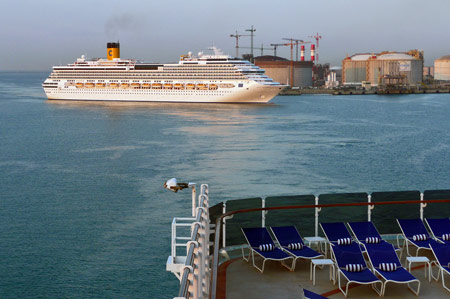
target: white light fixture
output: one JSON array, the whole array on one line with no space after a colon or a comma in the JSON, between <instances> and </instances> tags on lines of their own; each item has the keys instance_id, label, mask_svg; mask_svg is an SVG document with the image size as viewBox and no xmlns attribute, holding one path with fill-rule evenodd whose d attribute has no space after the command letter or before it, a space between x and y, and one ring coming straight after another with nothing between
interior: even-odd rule
<instances>
[{"instance_id":1,"label":"white light fixture","mask_svg":"<svg viewBox=\"0 0 450 299\"><path fill-rule=\"evenodd\" d=\"M177 179L176 178L172 178L168 180L163 185L165 189L172 191L176 193L180 190L187 188L191 188L192 190L192 216L195 217L196 207L196 183L188 182L190 183L178 183Z\"/></svg>"}]
</instances>

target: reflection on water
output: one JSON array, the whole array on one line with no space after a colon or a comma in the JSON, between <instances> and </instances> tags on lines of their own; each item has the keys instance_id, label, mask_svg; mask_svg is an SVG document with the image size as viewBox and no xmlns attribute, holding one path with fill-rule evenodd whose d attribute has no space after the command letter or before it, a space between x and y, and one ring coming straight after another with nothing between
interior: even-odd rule
<instances>
[{"instance_id":1,"label":"reflection on water","mask_svg":"<svg viewBox=\"0 0 450 299\"><path fill-rule=\"evenodd\" d=\"M113 101L80 101L72 100L68 101L60 100L47 100L46 103L51 104L78 107L106 107L111 109L124 107L135 108L146 108L181 111L190 110L203 111L201 110L213 111L233 109L254 109L268 107L277 105L273 103L263 104L250 104L220 103L181 103L173 102L175 103L165 102L135 102Z\"/></svg>"}]
</instances>

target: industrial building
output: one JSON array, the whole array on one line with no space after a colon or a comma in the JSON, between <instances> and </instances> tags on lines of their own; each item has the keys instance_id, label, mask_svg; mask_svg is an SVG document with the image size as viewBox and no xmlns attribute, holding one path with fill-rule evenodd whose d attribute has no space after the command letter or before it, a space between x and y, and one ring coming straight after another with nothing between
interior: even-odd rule
<instances>
[{"instance_id":1,"label":"industrial building","mask_svg":"<svg viewBox=\"0 0 450 299\"><path fill-rule=\"evenodd\" d=\"M312 77L313 61L291 61L281 57L275 56L265 55L265 56L254 57L254 64L262 68L266 71L266 75L274 80L283 84L290 85L297 87L305 87L312 86L313 82ZM293 78L292 80L293 84L291 84L291 70L293 64Z\"/></svg>"},{"instance_id":2,"label":"industrial building","mask_svg":"<svg viewBox=\"0 0 450 299\"><path fill-rule=\"evenodd\" d=\"M434 78L435 80L446 81L450 81L450 55L447 55L435 60L434 67Z\"/></svg>"},{"instance_id":3,"label":"industrial building","mask_svg":"<svg viewBox=\"0 0 450 299\"><path fill-rule=\"evenodd\" d=\"M423 75L424 79L426 77L434 78L434 66L424 66L423 69Z\"/></svg>"},{"instance_id":4,"label":"industrial building","mask_svg":"<svg viewBox=\"0 0 450 299\"><path fill-rule=\"evenodd\" d=\"M330 67L329 69L329 73L326 78L325 83L325 87L328 88L334 88L339 86L342 81L342 68L340 67Z\"/></svg>"},{"instance_id":5,"label":"industrial building","mask_svg":"<svg viewBox=\"0 0 450 299\"><path fill-rule=\"evenodd\" d=\"M383 52L376 54L356 54L350 57L345 58L342 62L342 80L344 85L359 85L365 82L369 82L373 86L377 86L394 78L403 84L410 85L415 85L420 84L423 80L423 51L416 50L412 50L407 52Z\"/></svg>"}]
</instances>

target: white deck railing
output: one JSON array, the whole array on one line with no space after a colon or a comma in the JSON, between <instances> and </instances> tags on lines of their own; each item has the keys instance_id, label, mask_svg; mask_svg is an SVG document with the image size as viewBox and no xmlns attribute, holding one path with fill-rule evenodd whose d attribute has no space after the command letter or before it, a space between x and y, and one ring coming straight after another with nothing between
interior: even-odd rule
<instances>
[{"instance_id":1,"label":"white deck railing","mask_svg":"<svg viewBox=\"0 0 450 299\"><path fill-rule=\"evenodd\" d=\"M180 290L177 299L186 299L191 298L198 299L209 298L210 275L209 238L209 227L210 223L209 218L209 202L208 185L203 184L198 199L195 218L174 218L172 224L171 255L168 259L167 264L167 270L173 272L180 280ZM190 237L182 236L177 236L177 228L191 226L191 233ZM186 256L177 256L177 247L186 247ZM187 241L183 243L178 243L181 241Z\"/></svg>"}]
</instances>

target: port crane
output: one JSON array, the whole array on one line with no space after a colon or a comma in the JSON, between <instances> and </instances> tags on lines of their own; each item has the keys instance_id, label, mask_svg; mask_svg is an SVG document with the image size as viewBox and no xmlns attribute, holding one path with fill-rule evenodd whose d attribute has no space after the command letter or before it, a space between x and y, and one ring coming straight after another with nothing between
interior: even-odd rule
<instances>
[{"instance_id":1,"label":"port crane","mask_svg":"<svg viewBox=\"0 0 450 299\"><path fill-rule=\"evenodd\" d=\"M314 38L316 41L316 61L318 64L319 58L319 40L323 37L318 34L320 33L318 33L314 36L307 36L310 38Z\"/></svg>"},{"instance_id":2,"label":"port crane","mask_svg":"<svg viewBox=\"0 0 450 299\"><path fill-rule=\"evenodd\" d=\"M272 45L274 52L274 56L277 56L277 47L280 46L285 46L284 42L283 44L270 44L271 47Z\"/></svg>"},{"instance_id":3,"label":"port crane","mask_svg":"<svg viewBox=\"0 0 450 299\"><path fill-rule=\"evenodd\" d=\"M281 46L290 46L290 59L291 63L290 70L290 83L291 87L293 87L294 75L294 65L293 54L293 50L294 44L296 47L296 59L298 62L298 45L301 44L306 44L311 42L306 42L300 39L288 38L283 38L283 40L285 40L289 41L288 43L274 44L270 44L273 48L274 46L275 57L276 55L276 47Z\"/></svg>"},{"instance_id":4,"label":"port crane","mask_svg":"<svg viewBox=\"0 0 450 299\"><path fill-rule=\"evenodd\" d=\"M300 39L288 38L283 38L283 40L287 40L295 44L296 48L296 59L294 60L298 61L298 45L302 45L312 43L308 41L306 42ZM291 47L291 60L293 60L293 55L292 51L293 49Z\"/></svg>"},{"instance_id":5,"label":"port crane","mask_svg":"<svg viewBox=\"0 0 450 299\"><path fill-rule=\"evenodd\" d=\"M253 58L253 45L254 31L255 33L256 29L255 30L252 24L251 29L248 29L244 30L250 32L251 40L251 55Z\"/></svg>"},{"instance_id":6,"label":"port crane","mask_svg":"<svg viewBox=\"0 0 450 299\"><path fill-rule=\"evenodd\" d=\"M230 37L234 37L236 40L236 47L235 45L236 51L236 58L240 57L239 56L239 39L243 36L249 36L251 35L238 34L238 32L236 29L236 34L230 34Z\"/></svg>"},{"instance_id":7,"label":"port crane","mask_svg":"<svg viewBox=\"0 0 450 299\"><path fill-rule=\"evenodd\" d=\"M296 40L294 39L286 39L291 41L289 42L291 43L275 44L269 44L274 47L281 46L290 46L291 57L290 76L290 86L293 87L294 69L293 52L293 47L296 43Z\"/></svg>"},{"instance_id":8,"label":"port crane","mask_svg":"<svg viewBox=\"0 0 450 299\"><path fill-rule=\"evenodd\" d=\"M274 50L276 54L276 49L274 48L265 48L263 44L261 44L261 47L255 49L260 49L261 51L261 56L263 56L264 50L270 50L270 51ZM249 47L240 47L246 49L252 49Z\"/></svg>"}]
</instances>

